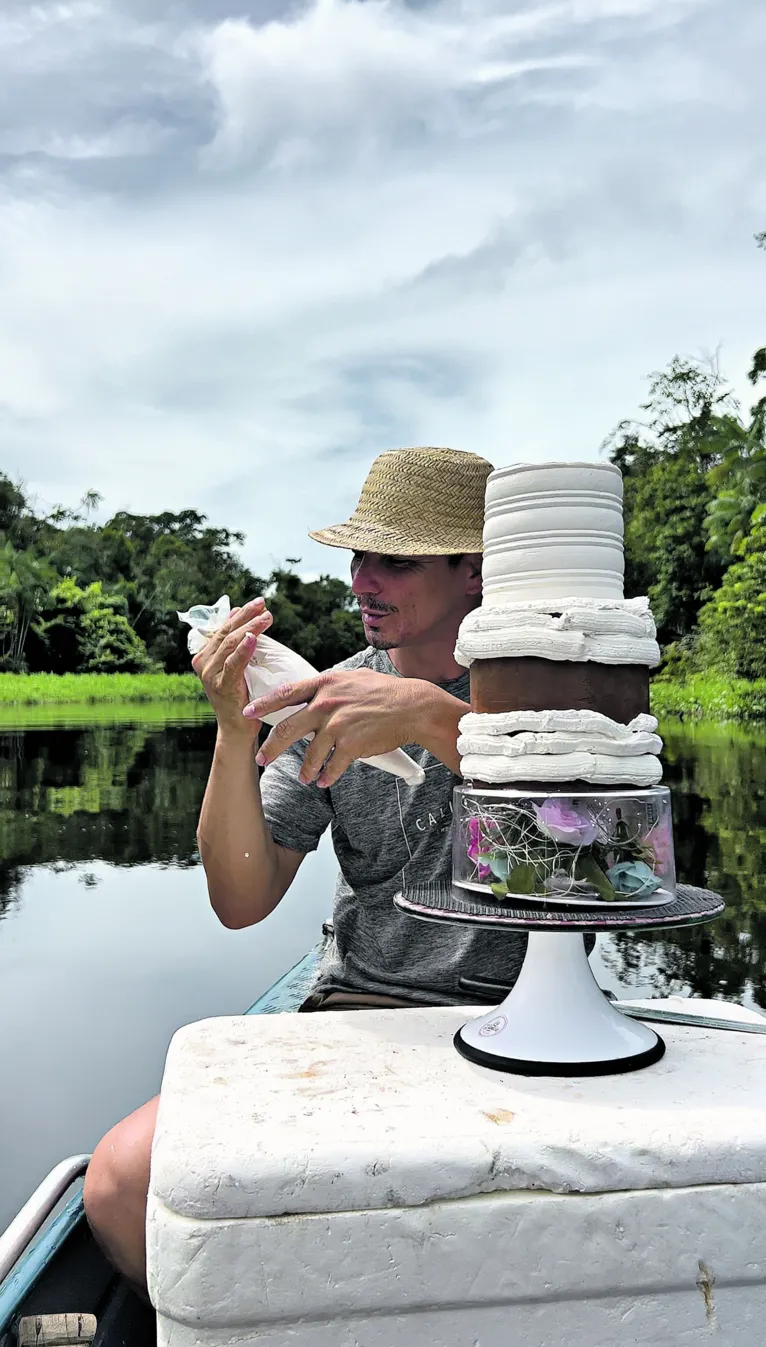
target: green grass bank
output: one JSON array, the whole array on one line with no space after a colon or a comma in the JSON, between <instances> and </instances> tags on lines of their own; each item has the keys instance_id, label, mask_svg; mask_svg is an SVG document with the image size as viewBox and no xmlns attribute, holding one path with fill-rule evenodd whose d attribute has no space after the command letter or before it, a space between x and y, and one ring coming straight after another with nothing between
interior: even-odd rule
<instances>
[{"instance_id":1,"label":"green grass bank","mask_svg":"<svg viewBox=\"0 0 766 1347\"><path fill-rule=\"evenodd\" d=\"M81 707L111 704L206 704L206 700L199 679L193 674L33 674L27 675L0 673L0 707L49 707L71 705ZM766 679L752 681L700 674L683 681L658 681L652 684L651 695L652 710L660 720L670 717L714 722L733 721L766 721Z\"/></svg>"},{"instance_id":2,"label":"green grass bank","mask_svg":"<svg viewBox=\"0 0 766 1347\"><path fill-rule=\"evenodd\" d=\"M0 673L0 706L43 706L73 704L83 705L105 703L168 703L205 701L205 695L199 680L194 674L169 674L159 673L137 674L22 674Z\"/></svg>"},{"instance_id":3,"label":"green grass bank","mask_svg":"<svg viewBox=\"0 0 766 1347\"><path fill-rule=\"evenodd\" d=\"M651 685L651 704L653 713L661 720L673 717L685 720L699 720L713 722L735 721L748 722L766 721L766 678L752 681L711 674L700 674L683 681L658 681Z\"/></svg>"}]
</instances>

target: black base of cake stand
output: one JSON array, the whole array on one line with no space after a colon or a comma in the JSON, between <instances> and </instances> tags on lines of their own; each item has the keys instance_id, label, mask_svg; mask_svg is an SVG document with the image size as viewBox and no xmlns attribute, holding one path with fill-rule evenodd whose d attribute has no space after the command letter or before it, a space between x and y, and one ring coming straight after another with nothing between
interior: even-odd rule
<instances>
[{"instance_id":1,"label":"black base of cake stand","mask_svg":"<svg viewBox=\"0 0 766 1347\"><path fill-rule=\"evenodd\" d=\"M517 982L500 1007L463 1025L454 1038L456 1049L472 1063L495 1070L530 1076L577 1076L615 1074L640 1069L660 1060L666 1048L661 1038L640 1021L625 1016L613 1006L595 981L585 950L583 934L591 931L669 928L698 924L712 920L724 910L723 899L709 891L680 885L674 901L650 908L555 908L518 902L514 907L480 899L453 885L410 887L393 899L399 910L424 920L478 925L494 929L529 933L527 952Z\"/></svg>"}]
</instances>

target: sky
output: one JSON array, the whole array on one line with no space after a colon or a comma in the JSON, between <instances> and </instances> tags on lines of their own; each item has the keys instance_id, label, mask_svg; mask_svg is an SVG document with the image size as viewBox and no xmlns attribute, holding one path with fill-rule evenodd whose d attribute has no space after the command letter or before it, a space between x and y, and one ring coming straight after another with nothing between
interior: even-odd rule
<instances>
[{"instance_id":1,"label":"sky","mask_svg":"<svg viewBox=\"0 0 766 1347\"><path fill-rule=\"evenodd\" d=\"M300 5L267 0L76 0L55 3L3 0L0 16L0 469L24 482L39 508L75 503L90 488L104 496L99 515L194 508L247 536L244 558L260 574L290 555L305 573L345 574L348 554L311 543L306 532L347 518L373 456L398 445L431 444L474 450L495 463L594 458L614 423L638 413L648 374L674 357L714 352L748 404L748 358L766 339L766 258L752 239L766 224L766 82L763 77L766 7L762 0L325 0Z\"/></svg>"}]
</instances>

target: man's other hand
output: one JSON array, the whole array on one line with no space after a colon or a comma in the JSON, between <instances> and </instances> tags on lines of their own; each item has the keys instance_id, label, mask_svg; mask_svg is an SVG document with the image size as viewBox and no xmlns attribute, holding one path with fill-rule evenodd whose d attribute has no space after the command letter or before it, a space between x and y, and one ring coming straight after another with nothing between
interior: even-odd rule
<instances>
[{"instance_id":1,"label":"man's other hand","mask_svg":"<svg viewBox=\"0 0 766 1347\"><path fill-rule=\"evenodd\" d=\"M312 735L300 774L301 782L326 787L334 785L353 761L378 755L417 741L418 714L431 694L431 685L417 679L400 679L365 669L327 672L279 689L274 693L258 698L244 708L243 718L257 720L295 705L302 708L275 726L257 754L256 761L261 767L270 764L288 747Z\"/></svg>"}]
</instances>

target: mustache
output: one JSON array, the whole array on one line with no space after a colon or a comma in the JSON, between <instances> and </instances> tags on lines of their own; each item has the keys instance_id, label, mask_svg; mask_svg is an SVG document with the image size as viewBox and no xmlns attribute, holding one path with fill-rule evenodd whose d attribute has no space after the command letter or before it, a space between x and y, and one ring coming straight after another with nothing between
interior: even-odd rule
<instances>
[{"instance_id":1,"label":"mustache","mask_svg":"<svg viewBox=\"0 0 766 1347\"><path fill-rule=\"evenodd\" d=\"M398 611L395 607L384 604L370 596L361 595L357 600L359 607L365 609L383 614L389 614Z\"/></svg>"}]
</instances>

